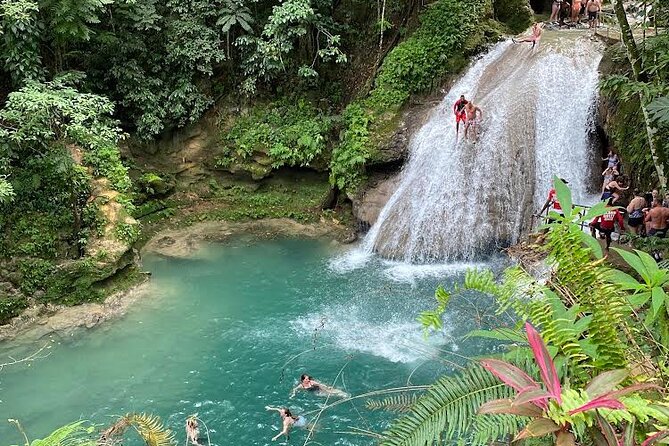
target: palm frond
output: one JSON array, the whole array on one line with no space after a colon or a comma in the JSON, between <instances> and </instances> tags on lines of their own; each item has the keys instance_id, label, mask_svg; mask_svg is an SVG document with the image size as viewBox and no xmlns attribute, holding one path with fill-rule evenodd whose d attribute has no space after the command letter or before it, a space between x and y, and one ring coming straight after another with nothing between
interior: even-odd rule
<instances>
[{"instance_id":1,"label":"palm frond","mask_svg":"<svg viewBox=\"0 0 669 446\"><path fill-rule=\"evenodd\" d=\"M165 427L160 418L154 415L142 413L129 413L120 418L117 422L102 433L99 443L103 445L110 444L114 444L115 440L123 436L129 427L133 427L148 446L173 446L176 444L173 432Z\"/></svg>"},{"instance_id":2,"label":"palm frond","mask_svg":"<svg viewBox=\"0 0 669 446\"><path fill-rule=\"evenodd\" d=\"M397 420L384 435L381 446L423 446L431 444L436 440L448 441L457 438L464 438L468 436L477 418L477 410L484 402L494 399L512 397L513 390L501 383L492 375L476 364L468 368L458 375L441 377L415 404L409 414ZM489 429L485 433L486 426L482 422L479 436L493 438L497 432Z\"/></svg>"},{"instance_id":3,"label":"palm frond","mask_svg":"<svg viewBox=\"0 0 669 446\"><path fill-rule=\"evenodd\" d=\"M408 412L420 397L419 394L414 393L412 394L404 394L396 395L380 399L371 399L366 401L365 406L368 410L384 410L394 412Z\"/></svg>"}]
</instances>

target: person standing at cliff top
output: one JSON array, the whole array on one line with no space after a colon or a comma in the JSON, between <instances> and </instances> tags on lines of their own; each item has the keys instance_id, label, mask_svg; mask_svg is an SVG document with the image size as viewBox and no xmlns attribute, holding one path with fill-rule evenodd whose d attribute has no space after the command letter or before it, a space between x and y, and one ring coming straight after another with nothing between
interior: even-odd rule
<instances>
[{"instance_id":1,"label":"person standing at cliff top","mask_svg":"<svg viewBox=\"0 0 669 446\"><path fill-rule=\"evenodd\" d=\"M462 120L463 126L466 121L466 117L465 106L469 103L465 98L464 94L453 104L453 111L455 115L456 119L456 138L459 133L459 124Z\"/></svg>"}]
</instances>

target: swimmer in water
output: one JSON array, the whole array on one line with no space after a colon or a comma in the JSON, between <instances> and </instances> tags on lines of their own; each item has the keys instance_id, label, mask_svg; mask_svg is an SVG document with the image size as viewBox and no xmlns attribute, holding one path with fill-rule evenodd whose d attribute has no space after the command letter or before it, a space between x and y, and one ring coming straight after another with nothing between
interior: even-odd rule
<instances>
[{"instance_id":1,"label":"swimmer in water","mask_svg":"<svg viewBox=\"0 0 669 446\"><path fill-rule=\"evenodd\" d=\"M197 419L197 414L189 416L186 422L187 443L190 443L195 446L200 446L198 441L199 435L199 429Z\"/></svg>"},{"instance_id":2,"label":"swimmer in water","mask_svg":"<svg viewBox=\"0 0 669 446\"><path fill-rule=\"evenodd\" d=\"M310 376L311 375L302 374L300 378L299 384L292 390L290 398L293 398L296 394L298 390L314 391L318 391L326 394L343 397L347 397L349 395L347 393L341 390L328 386L317 381Z\"/></svg>"},{"instance_id":3,"label":"swimmer in water","mask_svg":"<svg viewBox=\"0 0 669 446\"><path fill-rule=\"evenodd\" d=\"M290 439L289 434L290 430L293 426L296 427L302 427L306 426L306 418L302 416L294 416L288 408L278 408L269 406L265 406L265 409L269 411L278 411L282 421L282 429L277 435L272 438L272 441L276 441L280 436L285 435L287 439Z\"/></svg>"}]
</instances>

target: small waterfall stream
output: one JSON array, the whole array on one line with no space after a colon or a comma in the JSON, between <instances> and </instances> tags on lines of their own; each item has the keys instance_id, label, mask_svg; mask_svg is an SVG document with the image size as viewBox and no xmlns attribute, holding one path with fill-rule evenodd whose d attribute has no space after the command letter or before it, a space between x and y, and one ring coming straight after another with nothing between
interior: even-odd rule
<instances>
[{"instance_id":1,"label":"small waterfall stream","mask_svg":"<svg viewBox=\"0 0 669 446\"><path fill-rule=\"evenodd\" d=\"M386 258L411 263L427 263L456 260L472 260L500 246L515 242L530 223L532 214L542 205L554 173L569 180L576 202L585 203L593 200L589 186L594 173L589 138L597 92L598 66L601 56L598 46L581 33L558 38L548 35L535 52L528 44L499 43L472 65L468 71L453 87L410 143L410 157L404 168L399 186L364 240L362 249L368 253L377 253ZM484 111L480 140L474 144L456 138L452 105L462 93Z\"/></svg>"}]
</instances>

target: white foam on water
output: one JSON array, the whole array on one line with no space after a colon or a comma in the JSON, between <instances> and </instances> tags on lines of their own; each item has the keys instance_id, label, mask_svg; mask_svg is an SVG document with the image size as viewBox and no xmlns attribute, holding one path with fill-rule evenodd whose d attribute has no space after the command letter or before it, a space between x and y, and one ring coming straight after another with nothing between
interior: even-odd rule
<instances>
[{"instance_id":1,"label":"white foam on water","mask_svg":"<svg viewBox=\"0 0 669 446\"><path fill-rule=\"evenodd\" d=\"M299 318L291 322L291 326L298 336L312 338L315 329L320 328L325 318L325 325L317 331L319 342L330 343L342 350L349 353L357 352L370 354L397 363L409 363L437 356L439 347L453 341L447 331L433 334L426 339L423 335L422 329L419 323L400 315L393 315L384 320L374 319L369 319L369 311L365 307L354 304L338 305L324 308L322 312L310 314Z\"/></svg>"},{"instance_id":2,"label":"white foam on water","mask_svg":"<svg viewBox=\"0 0 669 446\"><path fill-rule=\"evenodd\" d=\"M473 64L435 109L422 128L412 136L409 146L409 158L403 169L399 184L362 243L361 251L404 262L425 264L478 259L518 240L522 233L530 228L532 216L543 205L553 174L569 179L576 202L590 200L593 159L590 146L591 117L596 98L600 49L583 35L574 35L532 50L529 45L514 45L508 41L497 44L484 56ZM452 105L462 93L483 110L482 132L476 145L456 136Z\"/></svg>"},{"instance_id":3,"label":"white foam on water","mask_svg":"<svg viewBox=\"0 0 669 446\"><path fill-rule=\"evenodd\" d=\"M440 278L464 274L467 270L488 268L491 264L482 262L459 262L443 264L428 264L426 265L387 261L383 263L386 267L383 272L386 277L397 282L414 284L416 280L433 277Z\"/></svg>"}]
</instances>

